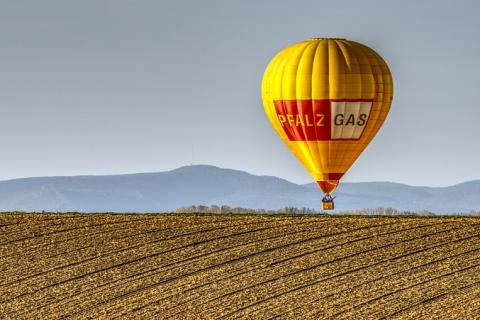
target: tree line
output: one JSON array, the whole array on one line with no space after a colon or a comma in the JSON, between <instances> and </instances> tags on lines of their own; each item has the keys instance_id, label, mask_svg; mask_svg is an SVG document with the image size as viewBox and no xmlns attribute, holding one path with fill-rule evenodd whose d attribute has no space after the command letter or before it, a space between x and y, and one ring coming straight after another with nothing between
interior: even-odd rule
<instances>
[{"instance_id":1,"label":"tree line","mask_svg":"<svg viewBox=\"0 0 480 320\"><path fill-rule=\"evenodd\" d=\"M189 205L180 207L175 210L176 213L200 213L223 214L233 213L234 214L244 213L277 214L312 214L331 213L304 207L299 208L295 207L286 207L276 210L255 209L240 207L231 207L227 205ZM352 215L384 215L388 216L403 215L410 215L433 216L436 214L428 211L415 212L398 210L390 207L379 207L377 208L372 208L356 210L336 211L335 214Z\"/></svg>"}]
</instances>

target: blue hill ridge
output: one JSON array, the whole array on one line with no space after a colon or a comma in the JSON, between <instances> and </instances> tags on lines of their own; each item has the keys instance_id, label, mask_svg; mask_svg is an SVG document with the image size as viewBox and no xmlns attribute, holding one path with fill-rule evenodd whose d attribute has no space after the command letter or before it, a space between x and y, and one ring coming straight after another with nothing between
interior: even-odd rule
<instances>
[{"instance_id":1,"label":"blue hill ridge","mask_svg":"<svg viewBox=\"0 0 480 320\"><path fill-rule=\"evenodd\" d=\"M49 211L64 212L68 211L91 212L152 212L171 211L186 205L227 205L233 207L274 210L288 206L320 209L322 193L314 184L299 185L277 177L252 175L246 172L206 165L191 165L164 172L97 176L37 177L0 181L0 211ZM426 210L437 213L467 213L480 210L480 179L447 187L420 187L388 182L342 183L336 193L336 209L341 210L350 210L383 207L392 207L399 210L418 211Z\"/></svg>"}]
</instances>

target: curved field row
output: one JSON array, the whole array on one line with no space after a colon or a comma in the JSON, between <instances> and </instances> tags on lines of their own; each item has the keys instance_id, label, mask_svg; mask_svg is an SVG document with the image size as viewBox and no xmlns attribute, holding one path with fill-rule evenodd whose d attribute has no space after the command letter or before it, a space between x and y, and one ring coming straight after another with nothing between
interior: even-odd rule
<instances>
[{"instance_id":1,"label":"curved field row","mask_svg":"<svg viewBox=\"0 0 480 320\"><path fill-rule=\"evenodd\" d=\"M146 215L0 214L0 319L85 319L89 318L224 319L441 319L447 318L474 319L480 314L480 220L472 218L370 218L310 216Z\"/></svg>"}]
</instances>

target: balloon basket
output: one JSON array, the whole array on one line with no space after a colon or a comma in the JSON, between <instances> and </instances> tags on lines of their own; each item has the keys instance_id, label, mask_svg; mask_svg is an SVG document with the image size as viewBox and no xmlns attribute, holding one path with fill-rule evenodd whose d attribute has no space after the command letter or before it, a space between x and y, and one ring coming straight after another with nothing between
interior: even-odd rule
<instances>
[{"instance_id":1,"label":"balloon basket","mask_svg":"<svg viewBox=\"0 0 480 320\"><path fill-rule=\"evenodd\" d=\"M334 208L334 202L332 201L326 201L322 202L322 209L325 210L333 210Z\"/></svg>"},{"instance_id":2,"label":"balloon basket","mask_svg":"<svg viewBox=\"0 0 480 320\"><path fill-rule=\"evenodd\" d=\"M327 194L323 197L322 202L322 209L325 210L333 210L334 208L334 203L333 201L335 197L330 196L332 195Z\"/></svg>"}]
</instances>

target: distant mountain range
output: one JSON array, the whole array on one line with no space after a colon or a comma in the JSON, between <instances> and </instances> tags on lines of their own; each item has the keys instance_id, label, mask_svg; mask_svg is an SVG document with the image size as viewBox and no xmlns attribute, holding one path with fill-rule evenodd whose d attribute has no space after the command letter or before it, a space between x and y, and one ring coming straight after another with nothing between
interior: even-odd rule
<instances>
[{"instance_id":1,"label":"distant mountain range","mask_svg":"<svg viewBox=\"0 0 480 320\"><path fill-rule=\"evenodd\" d=\"M148 212L171 211L181 206L190 205L209 205L213 204L258 209L277 209L288 206L313 208L320 209L322 194L315 184L300 185L272 176L256 176L246 172L203 165L192 165L165 172L99 176L45 177L19 179L0 181L0 211L41 211L120 212ZM348 210L383 207L392 207L400 210L419 211L426 210L437 213L447 213L480 211L480 179L443 188L407 186L403 184L383 182L355 183L342 183L336 193L336 209L341 210Z\"/></svg>"}]
</instances>

